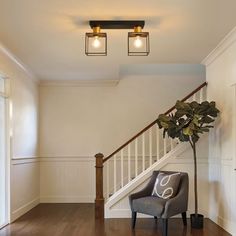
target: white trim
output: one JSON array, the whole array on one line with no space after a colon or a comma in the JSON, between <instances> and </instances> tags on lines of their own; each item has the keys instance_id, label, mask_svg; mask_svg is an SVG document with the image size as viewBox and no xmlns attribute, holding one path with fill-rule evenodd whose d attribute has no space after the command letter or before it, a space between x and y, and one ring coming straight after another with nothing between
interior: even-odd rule
<instances>
[{"instance_id":1,"label":"white trim","mask_svg":"<svg viewBox=\"0 0 236 236\"><path fill-rule=\"evenodd\" d=\"M0 75L1 77L4 81L4 92L0 94L3 99L4 99L5 121L5 130L4 128L5 134L5 180L5 211L6 209L5 216L6 218L4 223L7 224L10 222L10 154L11 156L10 149L10 130L11 124L9 112L9 100L7 94L9 86L8 83L7 79L9 79L5 74L1 73ZM7 89L7 93L6 91Z\"/></svg>"},{"instance_id":2,"label":"white trim","mask_svg":"<svg viewBox=\"0 0 236 236\"><path fill-rule=\"evenodd\" d=\"M33 73L31 69L18 58L7 48L0 42L0 51L3 53L12 61L21 69L32 79L36 82L38 83L39 81Z\"/></svg>"},{"instance_id":3,"label":"white trim","mask_svg":"<svg viewBox=\"0 0 236 236\"><path fill-rule=\"evenodd\" d=\"M10 162L11 158L11 136L12 122L10 114L10 100L8 97L6 100L6 140L7 149L6 147L7 152L6 173L6 181L7 203L6 201L7 209L7 223L10 223L11 215L11 160ZM9 89L10 92L10 87L8 83Z\"/></svg>"},{"instance_id":4,"label":"white trim","mask_svg":"<svg viewBox=\"0 0 236 236\"><path fill-rule=\"evenodd\" d=\"M23 215L36 206L40 203L40 202L39 198L36 198L31 201L25 204L12 212L11 215L10 223L11 223L21 216Z\"/></svg>"},{"instance_id":5,"label":"white trim","mask_svg":"<svg viewBox=\"0 0 236 236\"><path fill-rule=\"evenodd\" d=\"M234 232L233 232L235 225L234 227L235 223L236 222L233 222L224 218L220 216L210 215L209 218L210 219L215 223L221 227L229 233L233 235L234 235Z\"/></svg>"},{"instance_id":6,"label":"white trim","mask_svg":"<svg viewBox=\"0 0 236 236\"><path fill-rule=\"evenodd\" d=\"M95 157L91 157L77 156L53 156L49 157L41 157L39 158L40 162L95 162Z\"/></svg>"},{"instance_id":7,"label":"white trim","mask_svg":"<svg viewBox=\"0 0 236 236\"><path fill-rule=\"evenodd\" d=\"M0 71L0 77L2 77L4 79L9 79L9 77L4 73Z\"/></svg>"},{"instance_id":8,"label":"white trim","mask_svg":"<svg viewBox=\"0 0 236 236\"><path fill-rule=\"evenodd\" d=\"M90 156L91 157L79 156L56 156L46 157L30 156L27 156L23 157L15 157L11 159L12 166L13 165L26 164L38 162L75 162L95 162L95 158Z\"/></svg>"},{"instance_id":9,"label":"white trim","mask_svg":"<svg viewBox=\"0 0 236 236\"><path fill-rule=\"evenodd\" d=\"M0 91L0 97L7 98L9 97L4 93Z\"/></svg>"},{"instance_id":10,"label":"white trim","mask_svg":"<svg viewBox=\"0 0 236 236\"><path fill-rule=\"evenodd\" d=\"M21 156L17 157L13 157L12 160L18 160L31 159L35 159L40 157L37 156Z\"/></svg>"},{"instance_id":11,"label":"white trim","mask_svg":"<svg viewBox=\"0 0 236 236\"><path fill-rule=\"evenodd\" d=\"M113 79L103 80L89 79L87 80L41 80L40 83L40 87L72 87L70 86L77 87L112 87L117 86L117 85L119 82L119 80L111 80Z\"/></svg>"},{"instance_id":12,"label":"white trim","mask_svg":"<svg viewBox=\"0 0 236 236\"><path fill-rule=\"evenodd\" d=\"M224 38L210 54L202 60L201 64L208 66L213 62L226 50L236 41L236 26L234 29L227 34Z\"/></svg>"},{"instance_id":13,"label":"white trim","mask_svg":"<svg viewBox=\"0 0 236 236\"><path fill-rule=\"evenodd\" d=\"M96 196L87 195L89 196L63 196L59 195L61 196L40 196L40 203L94 203L95 197Z\"/></svg>"},{"instance_id":14,"label":"white trim","mask_svg":"<svg viewBox=\"0 0 236 236\"><path fill-rule=\"evenodd\" d=\"M5 223L7 224L0 225L0 230L7 226L8 224L9 226L9 223Z\"/></svg>"},{"instance_id":15,"label":"white trim","mask_svg":"<svg viewBox=\"0 0 236 236\"><path fill-rule=\"evenodd\" d=\"M11 161L12 165L18 165L27 164L40 162L39 158L27 158L23 159L12 159Z\"/></svg>"},{"instance_id":16,"label":"white trim","mask_svg":"<svg viewBox=\"0 0 236 236\"><path fill-rule=\"evenodd\" d=\"M0 72L0 79L4 80L4 90L2 93L0 90L0 97L7 98L9 98L10 92L10 81L9 77L8 77L4 74Z\"/></svg>"}]
</instances>

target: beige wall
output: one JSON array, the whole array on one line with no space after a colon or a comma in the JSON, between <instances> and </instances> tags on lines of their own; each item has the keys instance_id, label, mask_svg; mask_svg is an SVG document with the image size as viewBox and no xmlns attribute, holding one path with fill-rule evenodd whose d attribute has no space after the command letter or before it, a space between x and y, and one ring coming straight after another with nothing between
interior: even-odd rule
<instances>
[{"instance_id":1,"label":"beige wall","mask_svg":"<svg viewBox=\"0 0 236 236\"><path fill-rule=\"evenodd\" d=\"M236 165L235 145L236 141L235 136L236 131L235 127L236 113L236 98L235 94L236 74L236 31L234 30L216 49L205 61L206 66L206 76L208 84L208 99L216 101L217 106L220 111L220 116L215 125L215 129L210 133L209 144L209 173L210 197L209 214L212 219L228 231L234 235L236 235L236 228L235 224L236 220L236 190L236 171L234 171Z\"/></svg>"},{"instance_id":2,"label":"beige wall","mask_svg":"<svg viewBox=\"0 0 236 236\"><path fill-rule=\"evenodd\" d=\"M204 78L196 76L170 76L128 76L122 79L117 86L111 87L82 87L70 86L62 87L58 86L40 87L40 157L65 156L94 156L95 153L102 152L107 155L146 125L156 119L159 113L163 112L175 104L176 100L182 98L199 85L204 82Z\"/></svg>"},{"instance_id":3,"label":"beige wall","mask_svg":"<svg viewBox=\"0 0 236 236\"><path fill-rule=\"evenodd\" d=\"M39 165L36 158L38 155L38 85L32 78L4 47L0 45L0 72L9 77L10 79L11 88L9 102L12 109L12 113L10 125L11 133L11 152L10 156L11 160L11 171L10 175L11 181L11 199L10 203L11 207L11 220L13 220L35 205L39 202Z\"/></svg>"},{"instance_id":4,"label":"beige wall","mask_svg":"<svg viewBox=\"0 0 236 236\"><path fill-rule=\"evenodd\" d=\"M40 86L40 156L42 161L40 164L40 181L41 199L46 202L53 202L94 201L95 180L94 175L94 155L98 152L102 152L107 155L134 135L149 123L156 119L158 114L173 106L176 100L182 98L203 82L205 79L203 73L197 73L196 70L191 71L191 66L180 67L182 71L175 70L173 73L173 66L169 65L159 74L149 73L153 71L149 71L140 71L139 75L132 75L129 70L129 75L124 75L117 86L109 87L83 87L71 85L62 86L53 84Z\"/></svg>"}]
</instances>

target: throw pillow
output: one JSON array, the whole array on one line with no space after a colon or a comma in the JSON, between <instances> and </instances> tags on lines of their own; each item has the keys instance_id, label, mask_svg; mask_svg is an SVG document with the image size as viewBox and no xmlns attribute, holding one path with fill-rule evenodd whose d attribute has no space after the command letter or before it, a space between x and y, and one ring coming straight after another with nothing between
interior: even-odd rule
<instances>
[{"instance_id":1,"label":"throw pillow","mask_svg":"<svg viewBox=\"0 0 236 236\"><path fill-rule=\"evenodd\" d=\"M169 199L175 196L177 193L180 181L180 173L176 173L168 174L161 172L160 172L157 177L155 182L152 194L152 196L156 196L163 199Z\"/></svg>"}]
</instances>

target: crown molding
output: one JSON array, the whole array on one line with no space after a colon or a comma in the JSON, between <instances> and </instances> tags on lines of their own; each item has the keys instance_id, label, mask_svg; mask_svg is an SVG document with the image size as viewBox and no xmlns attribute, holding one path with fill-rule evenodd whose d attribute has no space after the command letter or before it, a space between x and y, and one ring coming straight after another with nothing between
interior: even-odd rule
<instances>
[{"instance_id":1,"label":"crown molding","mask_svg":"<svg viewBox=\"0 0 236 236\"><path fill-rule=\"evenodd\" d=\"M209 55L202 60L201 64L208 66L212 63L225 51L235 42L236 42L236 27L228 33L224 38L216 47Z\"/></svg>"},{"instance_id":2,"label":"crown molding","mask_svg":"<svg viewBox=\"0 0 236 236\"><path fill-rule=\"evenodd\" d=\"M22 70L31 78L34 82L39 83L39 81L29 67L25 64L18 58L6 47L0 42L0 51L5 55L13 62Z\"/></svg>"},{"instance_id":3,"label":"crown molding","mask_svg":"<svg viewBox=\"0 0 236 236\"><path fill-rule=\"evenodd\" d=\"M119 80L99 80L93 79L95 80L90 79L92 80L40 80L40 87L116 87L119 82Z\"/></svg>"}]
</instances>

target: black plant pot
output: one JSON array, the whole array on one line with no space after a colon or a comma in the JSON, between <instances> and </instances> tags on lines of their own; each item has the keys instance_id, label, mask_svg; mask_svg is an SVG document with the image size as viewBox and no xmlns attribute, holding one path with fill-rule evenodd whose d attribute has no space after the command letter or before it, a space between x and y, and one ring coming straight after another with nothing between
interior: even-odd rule
<instances>
[{"instance_id":1,"label":"black plant pot","mask_svg":"<svg viewBox=\"0 0 236 236\"><path fill-rule=\"evenodd\" d=\"M191 227L194 228L198 229L202 229L204 224L204 216L200 214L194 215L196 214L191 214L190 217L191 223Z\"/></svg>"}]
</instances>

